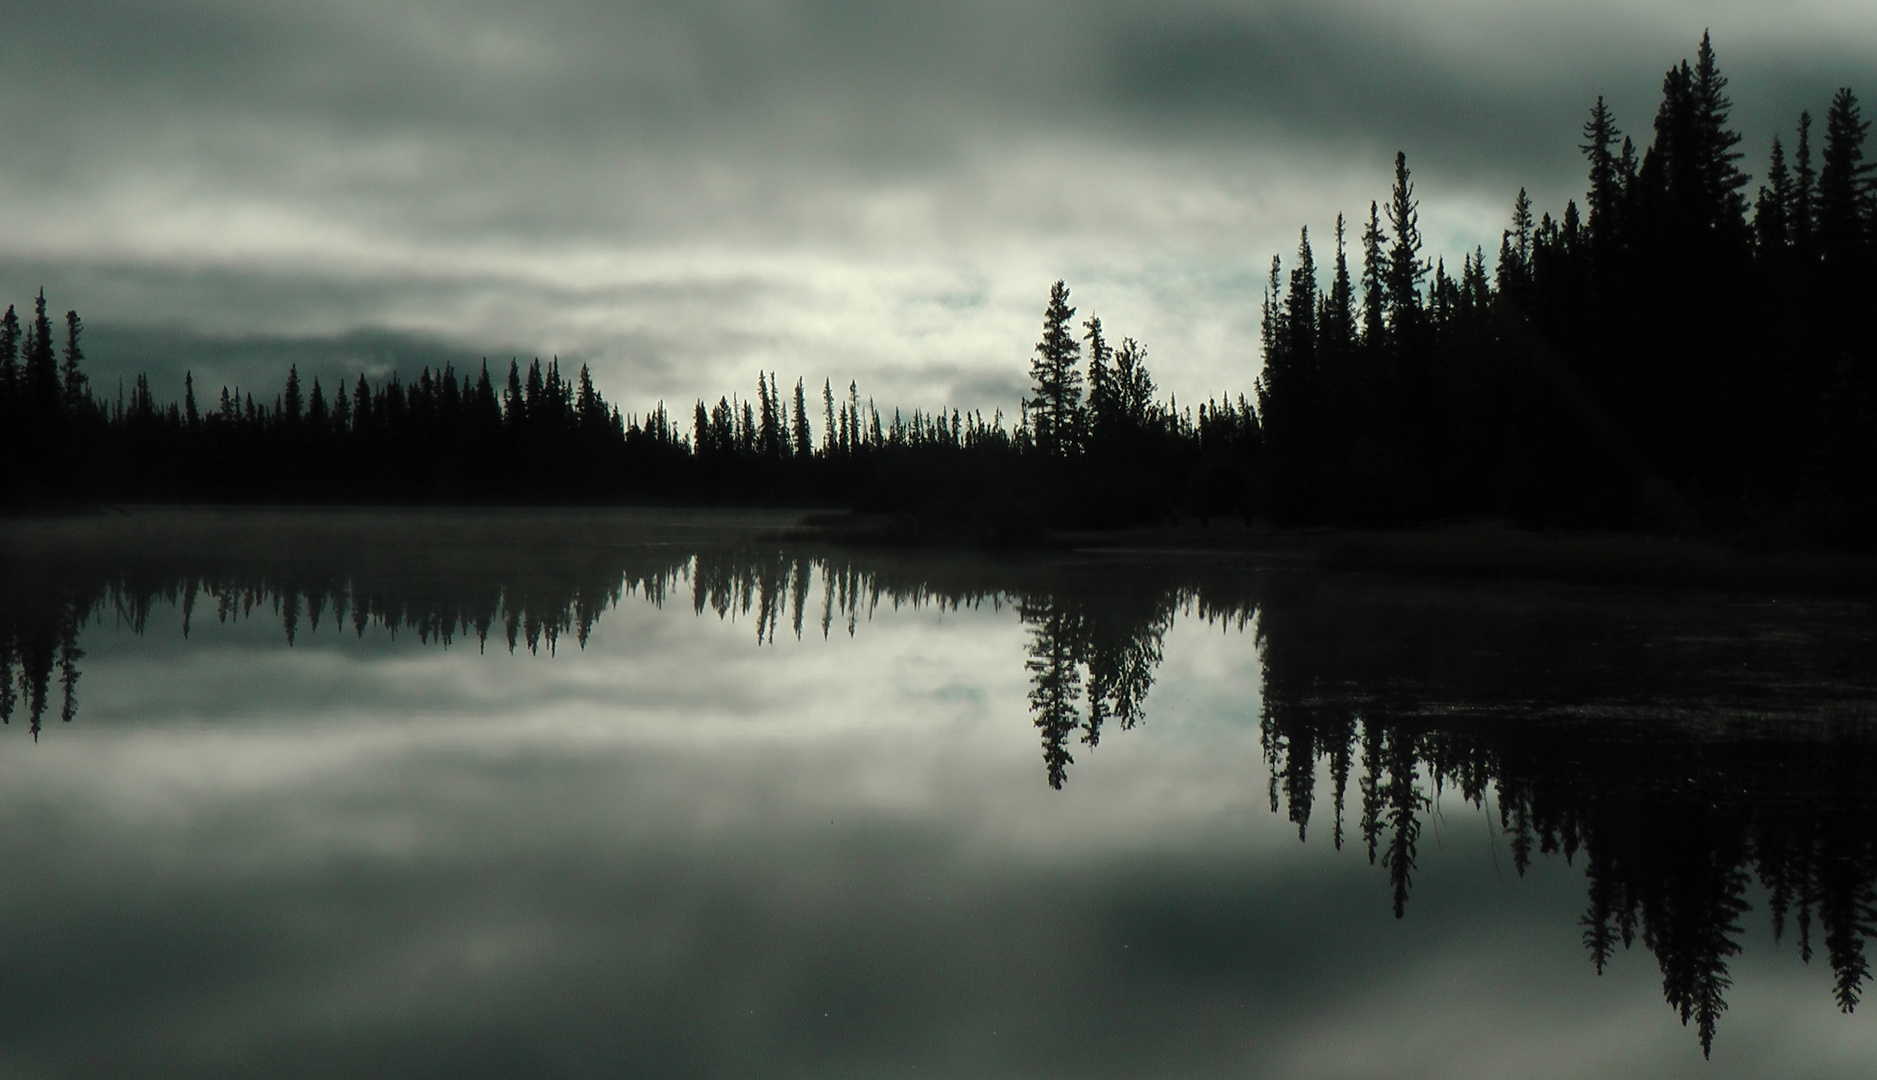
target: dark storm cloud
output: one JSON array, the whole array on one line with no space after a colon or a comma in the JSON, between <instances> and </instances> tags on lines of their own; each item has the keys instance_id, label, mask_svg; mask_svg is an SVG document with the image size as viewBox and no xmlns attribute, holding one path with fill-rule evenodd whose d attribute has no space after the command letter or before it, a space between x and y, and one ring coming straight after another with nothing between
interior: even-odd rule
<instances>
[{"instance_id":1,"label":"dark storm cloud","mask_svg":"<svg viewBox=\"0 0 1877 1080\"><path fill-rule=\"evenodd\" d=\"M157 356L176 333L321 344L368 332L466 354L556 352L593 360L604 384L631 398L720 392L761 368L872 381L884 394L981 406L1021 376L1038 298L1056 276L1092 283L1080 295L1150 339L1169 388L1246 386L1255 363L1255 287L1270 253L1385 194L1393 151L1408 151L1438 247L1491 245L1519 185L1554 212L1583 187L1576 129L1595 94L1608 93L1624 127L1645 143L1661 75L1713 26L1753 170L1772 135L1842 84L1877 86L1877 13L1849 3L1542 7L1485 0L1415 2L913 3L834 0L478 2L99 2L1 6L0 284L16 302L44 283L110 333L111 351ZM1184 282L1177 301L1153 279Z\"/></svg>"},{"instance_id":2,"label":"dark storm cloud","mask_svg":"<svg viewBox=\"0 0 1877 1080\"><path fill-rule=\"evenodd\" d=\"M1116 38L1107 99L1119 110L1144 122L1177 122L1178 137L1194 139L1273 131L1292 143L1367 143L1410 152L1412 162L1451 183L1491 182L1547 189L1583 187L1578 130L1596 96L1605 95L1640 146L1646 146L1663 71L1695 54L1707 15L1693 10L1685 21L1630 19L1587 5L1579 12L1537 18L1510 5L1436 4L1366 11L1349 4L1269 5L1211 8L1134 18ZM1835 87L1852 81L1877 87L1877 65L1866 50L1844 39L1810 44L1797 56L1790 44L1749 33L1717 40L1723 68L1735 82L1736 126L1755 134L1788 126L1805 107L1819 115Z\"/></svg>"}]
</instances>

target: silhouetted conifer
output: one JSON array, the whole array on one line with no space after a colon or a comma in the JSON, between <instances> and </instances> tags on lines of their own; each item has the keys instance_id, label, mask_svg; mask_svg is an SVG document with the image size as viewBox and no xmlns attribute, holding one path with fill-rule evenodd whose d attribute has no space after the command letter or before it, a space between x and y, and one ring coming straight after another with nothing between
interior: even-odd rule
<instances>
[{"instance_id":1,"label":"silhouetted conifer","mask_svg":"<svg viewBox=\"0 0 1877 1080\"><path fill-rule=\"evenodd\" d=\"M796 457L805 460L810 459L815 451L805 399L805 382L799 376L794 391L793 430L794 452Z\"/></svg>"},{"instance_id":2,"label":"silhouetted conifer","mask_svg":"<svg viewBox=\"0 0 1877 1080\"><path fill-rule=\"evenodd\" d=\"M1377 203L1372 200L1368 222L1362 235L1363 248L1362 295L1363 344L1372 348L1382 346L1386 336L1386 288L1382 246L1386 238L1381 228Z\"/></svg>"},{"instance_id":3,"label":"silhouetted conifer","mask_svg":"<svg viewBox=\"0 0 1877 1080\"><path fill-rule=\"evenodd\" d=\"M65 316L66 340L61 360L61 377L62 391L67 412L75 415L86 409L90 404L86 375L81 368L84 357L80 341L83 331L83 323L76 311L68 311Z\"/></svg>"},{"instance_id":4,"label":"silhouetted conifer","mask_svg":"<svg viewBox=\"0 0 1877 1080\"><path fill-rule=\"evenodd\" d=\"M1813 122L1809 112L1801 112L1799 120L1793 169L1792 200L1786 214L1791 230L1792 247L1802 255L1809 254L1812 249L1816 208L1816 178L1810 144L1810 129Z\"/></svg>"},{"instance_id":5,"label":"silhouetted conifer","mask_svg":"<svg viewBox=\"0 0 1877 1080\"><path fill-rule=\"evenodd\" d=\"M1756 249L1763 262L1778 261L1783 263L1784 257L1791 244L1792 228L1787 216L1793 201L1791 177L1780 140L1776 136L1772 143L1767 174L1767 183L1760 188L1755 202L1753 218Z\"/></svg>"},{"instance_id":6,"label":"silhouetted conifer","mask_svg":"<svg viewBox=\"0 0 1877 1080\"><path fill-rule=\"evenodd\" d=\"M1582 130L1587 142L1579 146L1590 161L1590 184L1587 201L1589 214L1588 227L1593 258L1600 263L1607 263L1618 251L1622 201L1625 195L1620 167L1615 151L1617 140L1622 133L1617 127L1613 116L1600 94Z\"/></svg>"},{"instance_id":7,"label":"silhouetted conifer","mask_svg":"<svg viewBox=\"0 0 1877 1080\"><path fill-rule=\"evenodd\" d=\"M1053 286L1044 316L1042 337L1034 349L1035 355L1031 363L1032 393L1027 402L1033 421L1038 450L1058 457L1071 453L1075 448L1082 393L1082 373L1077 369L1081 347L1071 327L1075 309L1068 304L1069 289L1060 279Z\"/></svg>"},{"instance_id":8,"label":"silhouetted conifer","mask_svg":"<svg viewBox=\"0 0 1877 1080\"><path fill-rule=\"evenodd\" d=\"M283 411L282 415L285 422L291 427L297 427L303 418L304 410L304 400L296 365L290 366L282 398Z\"/></svg>"},{"instance_id":9,"label":"silhouetted conifer","mask_svg":"<svg viewBox=\"0 0 1877 1080\"><path fill-rule=\"evenodd\" d=\"M1870 124L1861 118L1861 109L1851 89L1841 88L1834 96L1827 114L1826 137L1817 184L1816 223L1819 250L1831 273L1854 273L1854 264L1868 245L1869 175L1874 166L1863 161L1863 146Z\"/></svg>"}]
</instances>

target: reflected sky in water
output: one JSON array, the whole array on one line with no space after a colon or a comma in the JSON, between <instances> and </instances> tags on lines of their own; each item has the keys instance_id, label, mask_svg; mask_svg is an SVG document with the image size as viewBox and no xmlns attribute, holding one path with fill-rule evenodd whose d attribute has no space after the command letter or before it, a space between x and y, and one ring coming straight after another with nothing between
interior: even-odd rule
<instances>
[{"instance_id":1,"label":"reflected sky in water","mask_svg":"<svg viewBox=\"0 0 1877 1080\"><path fill-rule=\"evenodd\" d=\"M1753 855L1711 1058L1663 995L1683 926L1614 950L1600 976L1585 947L1590 855L1620 869L1656 850L1636 837L1734 836L1724 807L1696 822L1678 794L1729 784L1771 806L1780 782L1809 807L1843 796L1728 764L1757 747L1862 763L1872 695L1854 660L1871 627L1863 607L1335 579L1240 567L1072 557L1002 560L810 549L582 517L559 561L516 562L539 538L482 523L473 554L436 555L436 528L396 537L369 520L342 526L373 544L223 544L210 559L175 521L158 521L135 547L14 544L0 618L17 644L83 603L72 720L60 722L57 665L37 742L19 700L0 744L0 1074L44 1076L1661 1076L1866 1075L1877 1041L1868 1009L1840 1013L1823 933L1831 904L1869 907L1869 838L1836 839L1830 823L1739 826ZM1089 736L1084 693L1057 790L1035 694L1048 612L1084 622L1074 653L1082 681L1156 603L1168 610L1138 724ZM1384 857L1372 866L1360 832L1365 755L1407 749L1423 801L1406 910ZM611 586L619 599L534 648L455 627L441 644L436 614L523 593ZM1815 826L1830 863L1811 889L1815 956L1800 960L1796 901L1776 942L1764 867L1772 840ZM354 626L300 616L289 648L278 601L312 577L403 614ZM1334 729L1354 725L1342 847L1333 843ZM1646 917L1700 893L1624 869ZM1528 812L1575 850L1518 855L1518 815ZM214 590L251 590L251 614L216 620ZM1454 779L1462 758L1487 778L1477 807ZM1638 634L1677 658L1635 667ZM1621 832L1596 808L1619 798L1637 828ZM1596 748L1637 747L1633 777ZM1307 823L1295 809L1308 771L1314 800ZM799 640L789 597L805 596ZM1604 781L1573 775L1574 753Z\"/></svg>"}]
</instances>

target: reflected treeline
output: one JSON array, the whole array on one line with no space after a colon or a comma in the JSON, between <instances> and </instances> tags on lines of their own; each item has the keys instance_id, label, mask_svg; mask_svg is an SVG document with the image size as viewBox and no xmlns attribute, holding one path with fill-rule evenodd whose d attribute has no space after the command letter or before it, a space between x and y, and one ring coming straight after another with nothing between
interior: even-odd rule
<instances>
[{"instance_id":1,"label":"reflected treeline","mask_svg":"<svg viewBox=\"0 0 1877 1080\"><path fill-rule=\"evenodd\" d=\"M319 632L411 634L424 643L555 651L566 637L583 647L601 615L629 595L657 605L688 601L695 612L751 621L758 644L774 642L779 634L852 632L882 606L951 608L1004 603L1005 590L969 561L943 582L888 564L866 568L843 556L790 554L774 543L751 546L749 528L694 529L693 543L672 544L669 524L682 516L444 511L436 513L164 514L17 524L0 557L0 722L22 712L35 738L54 704L65 722L76 715L80 631L109 623L143 635L158 612L172 613L184 637L206 618L222 624L260 619L277 621L288 646Z\"/></svg>"},{"instance_id":2,"label":"reflected treeline","mask_svg":"<svg viewBox=\"0 0 1877 1080\"><path fill-rule=\"evenodd\" d=\"M1092 747L1098 744L1103 726L1111 722L1126 730L1138 725L1162 655L1163 638L1185 598L1179 590L1135 589L1124 595L1096 596L1072 593L1027 594L1018 602L1018 613L1031 632L1026 666L1031 675L1030 708L1041 735L1048 782L1052 788L1061 789L1072 761L1071 742L1075 740Z\"/></svg>"},{"instance_id":3,"label":"reflected treeline","mask_svg":"<svg viewBox=\"0 0 1877 1080\"><path fill-rule=\"evenodd\" d=\"M1333 843L1344 844L1346 802L1353 801L1360 843L1390 872L1397 915L1408 901L1421 828L1439 791L1451 788L1478 806L1493 805L1519 873L1539 854L1583 861L1589 884L1583 942L1599 972L1617 949L1641 940L1661 965L1666 999L1710 1048L1755 878L1765 888L1774 934L1795 936L1802 957L1825 952L1841 1009L1855 1007L1870 973L1866 947L1877 925L1877 745L1871 621L1868 608L1554 594L1522 599L1494 591L1377 586L1362 592L1302 578L1268 582L1258 600L1258 640L1264 672L1263 740L1272 769L1272 808L1286 810L1302 834L1316 814L1320 788L1333 800Z\"/></svg>"},{"instance_id":4,"label":"reflected treeline","mask_svg":"<svg viewBox=\"0 0 1877 1080\"><path fill-rule=\"evenodd\" d=\"M316 533L283 543L271 532L189 550L184 537L159 534L148 547L48 548L31 557L0 560L0 723L21 711L36 739L53 704L56 679L60 720L71 721L76 713L80 632L90 625L113 624L144 634L156 612L175 612L177 630L185 636L206 618L222 624L259 618L277 620L288 645L317 632L413 634L422 642L448 647L460 640L553 652L568 635L583 646L600 615L631 592L659 602L687 559L671 549L636 549L630 559L605 550L580 554L561 545L530 551L527 529L500 537L480 521L456 545L420 530L379 546L345 534L344 526L305 518L280 530Z\"/></svg>"},{"instance_id":5,"label":"reflected treeline","mask_svg":"<svg viewBox=\"0 0 1877 1080\"><path fill-rule=\"evenodd\" d=\"M22 715L36 736L48 716L75 717L85 627L118 623L142 634L172 617L183 634L205 621L274 620L289 644L326 632L410 634L425 642L553 651L570 638L582 647L606 610L633 596L747 624L757 645L854 632L883 609L1012 608L1027 630L1028 701L1050 787L1063 788L1080 749L1145 721L1158 668L1177 617L1254 635L1262 670L1261 730L1275 811L1287 814L1303 839L1317 822L1334 846L1355 845L1389 875L1397 916L1408 908L1424 826L1441 792L1451 790L1496 816L1518 872L1542 856L1581 862L1588 880L1583 943L1597 969L1639 941L1658 960L1667 1000L1710 1047L1751 908L1762 902L1775 934L1829 965L1839 1006L1853 1009L1870 979L1869 944L1877 925L1877 685L1877 632L1869 606L1425 583L1244 568L1225 561L989 557L792 547L668 519L455 513L397 515L178 516L15 528L0 572L0 716Z\"/></svg>"},{"instance_id":6,"label":"reflected treeline","mask_svg":"<svg viewBox=\"0 0 1877 1080\"><path fill-rule=\"evenodd\" d=\"M1804 960L1823 952L1841 1009L1856 1007L1871 973L1867 948L1877 926L1877 712L1877 630L1867 606L1406 583L1300 573L1213 572L1191 566L1157 580L1068 573L1017 602L1029 630L1030 712L1042 735L1047 782L1062 787L1076 741L1093 746L1106 719L1136 725L1176 614L1242 630L1254 625L1263 675L1262 740L1270 767L1270 804L1307 836L1312 820L1327 816L1332 845L1358 844L1389 875L1397 917L1407 912L1423 830L1441 793L1449 789L1498 817L1514 868L1522 875L1540 855L1583 864L1588 881L1583 944L1599 972L1618 950L1641 942L1660 964L1665 998L1710 1050L1757 880L1777 939L1794 938Z\"/></svg>"}]
</instances>

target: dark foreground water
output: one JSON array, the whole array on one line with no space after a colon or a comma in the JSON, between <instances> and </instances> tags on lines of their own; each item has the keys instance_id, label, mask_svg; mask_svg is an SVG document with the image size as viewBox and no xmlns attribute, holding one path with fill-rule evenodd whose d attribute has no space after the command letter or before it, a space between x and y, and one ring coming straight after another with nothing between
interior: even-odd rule
<instances>
[{"instance_id":1,"label":"dark foreground water","mask_svg":"<svg viewBox=\"0 0 1877 1080\"><path fill-rule=\"evenodd\" d=\"M804 547L757 539L758 520L646 515L149 515L9 528L0 569L0 659L8 672L0 737L0 1077L1339 1077L1870 1076L1877 1065L1877 1024L1864 1008L1877 907L1877 623L1864 603L1327 576L1206 556L991 558Z\"/></svg>"}]
</instances>

